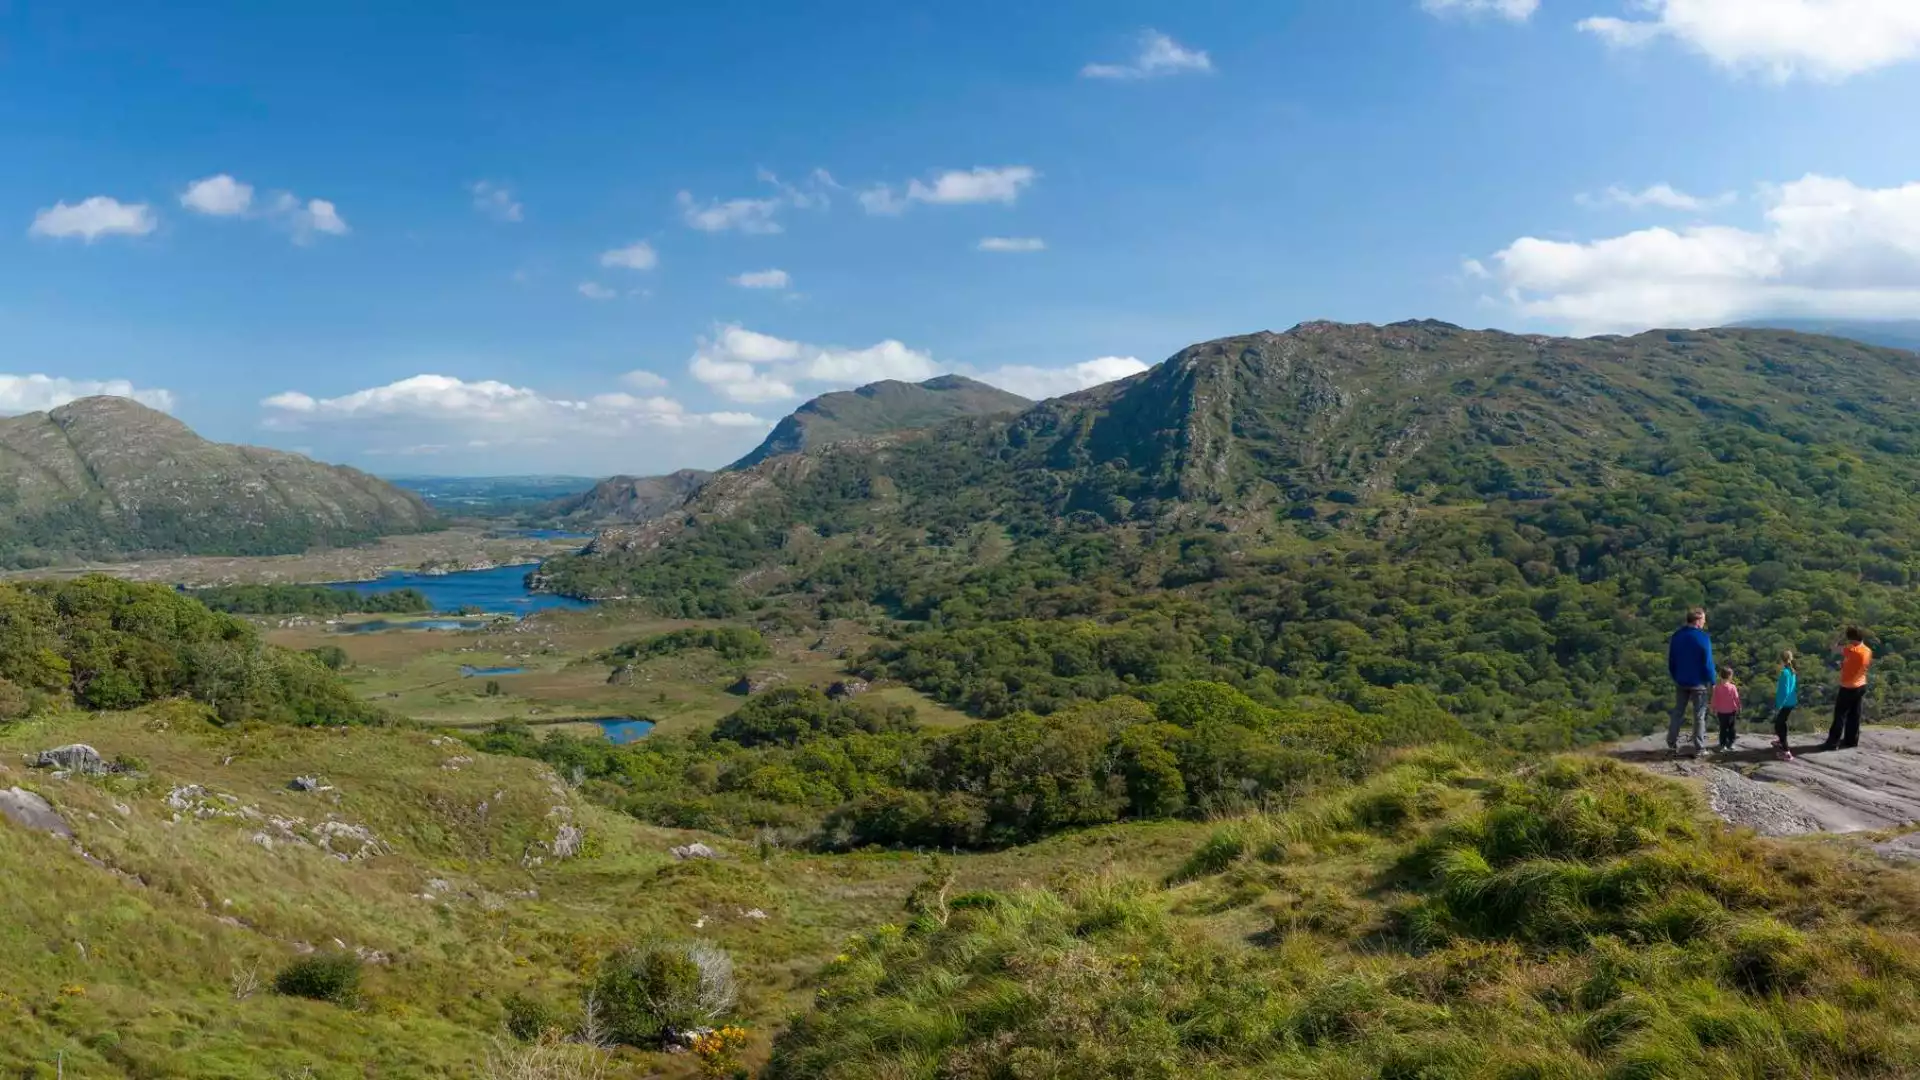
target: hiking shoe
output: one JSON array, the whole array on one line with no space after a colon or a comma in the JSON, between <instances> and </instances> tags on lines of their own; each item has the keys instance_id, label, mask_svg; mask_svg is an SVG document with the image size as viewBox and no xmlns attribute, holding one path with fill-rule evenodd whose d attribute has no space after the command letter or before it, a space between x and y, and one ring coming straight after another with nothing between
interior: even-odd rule
<instances>
[{"instance_id":1,"label":"hiking shoe","mask_svg":"<svg viewBox=\"0 0 1920 1080\"><path fill-rule=\"evenodd\" d=\"M1777 752L1779 759L1783 761L1790 762L1796 760L1790 749L1781 748Z\"/></svg>"}]
</instances>

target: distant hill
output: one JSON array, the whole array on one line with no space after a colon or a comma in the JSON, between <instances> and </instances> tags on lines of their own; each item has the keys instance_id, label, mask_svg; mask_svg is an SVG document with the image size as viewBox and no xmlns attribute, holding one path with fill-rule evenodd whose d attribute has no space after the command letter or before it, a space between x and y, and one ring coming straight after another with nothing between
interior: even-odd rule
<instances>
[{"instance_id":1,"label":"distant hill","mask_svg":"<svg viewBox=\"0 0 1920 1080\"><path fill-rule=\"evenodd\" d=\"M727 468L731 470L748 469L769 459L848 440L922 429L959 417L1019 412L1033 405L1027 399L959 375L945 375L916 384L889 380L813 398L783 419L756 449ZM599 483L586 493L549 502L544 512L561 523L579 526L642 524L678 507L715 474L687 468L664 476L613 476Z\"/></svg>"},{"instance_id":2,"label":"distant hill","mask_svg":"<svg viewBox=\"0 0 1920 1080\"><path fill-rule=\"evenodd\" d=\"M613 523L636 523L649 520L679 505L713 474L707 470L685 469L662 476L614 476L598 482L590 490L548 503L544 514L562 522L587 525Z\"/></svg>"},{"instance_id":3,"label":"distant hill","mask_svg":"<svg viewBox=\"0 0 1920 1080\"><path fill-rule=\"evenodd\" d=\"M91 396L52 410L0 419L0 565L27 567L78 559L106 559L158 553L252 555L294 553L313 547L361 542L385 534L419 531L434 522L433 512L417 497L356 469L327 465L283 451L208 442L172 417L124 398Z\"/></svg>"},{"instance_id":4,"label":"distant hill","mask_svg":"<svg viewBox=\"0 0 1920 1080\"><path fill-rule=\"evenodd\" d=\"M1844 338L1879 346L1920 351L1920 320L1832 320L1787 318L1755 320L1738 325L1744 328L1772 328Z\"/></svg>"},{"instance_id":5,"label":"distant hill","mask_svg":"<svg viewBox=\"0 0 1920 1080\"><path fill-rule=\"evenodd\" d=\"M958 417L1020 412L1034 404L1025 398L959 375L943 375L917 384L886 380L848 391L829 393L812 399L783 419L756 449L732 465L732 469L745 469L774 456L793 453L843 440L925 428Z\"/></svg>"}]
</instances>

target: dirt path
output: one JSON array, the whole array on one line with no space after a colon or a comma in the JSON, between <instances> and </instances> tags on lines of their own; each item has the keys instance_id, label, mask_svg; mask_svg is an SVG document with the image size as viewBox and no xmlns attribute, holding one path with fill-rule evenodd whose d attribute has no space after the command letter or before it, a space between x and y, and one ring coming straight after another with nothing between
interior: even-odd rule
<instances>
[{"instance_id":1,"label":"dirt path","mask_svg":"<svg viewBox=\"0 0 1920 1080\"><path fill-rule=\"evenodd\" d=\"M1920 730L1873 726L1863 731L1859 747L1849 750L1819 751L1817 735L1798 735L1795 761L1777 760L1770 735L1742 733L1734 751L1697 760L1672 758L1665 746L1663 733L1618 746L1609 752L1619 759L1639 764L1657 773L1687 780L1702 787L1712 810L1725 820L1773 836L1833 833L1904 831L1920 826ZM1920 833L1912 833L1873 845L1888 856L1920 859Z\"/></svg>"}]
</instances>

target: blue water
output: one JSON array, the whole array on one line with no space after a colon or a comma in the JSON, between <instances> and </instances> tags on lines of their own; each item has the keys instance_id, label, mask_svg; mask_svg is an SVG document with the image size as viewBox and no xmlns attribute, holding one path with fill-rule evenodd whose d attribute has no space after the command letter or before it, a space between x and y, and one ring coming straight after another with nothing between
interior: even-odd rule
<instances>
[{"instance_id":1,"label":"blue water","mask_svg":"<svg viewBox=\"0 0 1920 1080\"><path fill-rule=\"evenodd\" d=\"M595 534L591 533L556 529L532 528L512 530L513 535L533 539L568 539L589 540L594 539Z\"/></svg>"},{"instance_id":2,"label":"blue water","mask_svg":"<svg viewBox=\"0 0 1920 1080\"><path fill-rule=\"evenodd\" d=\"M649 733L654 726L652 721L620 717L607 717L590 721L599 725L610 741L615 744L625 744L635 742Z\"/></svg>"},{"instance_id":3,"label":"blue water","mask_svg":"<svg viewBox=\"0 0 1920 1080\"><path fill-rule=\"evenodd\" d=\"M511 675L523 674L525 668L509 666L503 667L476 667L468 665L462 665L460 670L463 677L477 677Z\"/></svg>"},{"instance_id":4,"label":"blue water","mask_svg":"<svg viewBox=\"0 0 1920 1080\"><path fill-rule=\"evenodd\" d=\"M590 602L556 595L528 592L524 579L533 568L527 564L436 575L400 572L389 573L376 580L336 583L336 587L367 593L413 588L425 594L436 612L454 613L469 609L491 614L500 613L522 616L535 611L561 608L574 609L589 606Z\"/></svg>"}]
</instances>

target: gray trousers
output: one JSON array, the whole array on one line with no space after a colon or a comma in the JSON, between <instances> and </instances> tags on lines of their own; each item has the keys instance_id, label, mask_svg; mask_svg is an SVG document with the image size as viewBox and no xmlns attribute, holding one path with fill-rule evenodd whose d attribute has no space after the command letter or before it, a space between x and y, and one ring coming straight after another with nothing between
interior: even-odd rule
<instances>
[{"instance_id":1,"label":"gray trousers","mask_svg":"<svg viewBox=\"0 0 1920 1080\"><path fill-rule=\"evenodd\" d=\"M1667 737L1667 744L1670 749L1678 749L1679 736L1685 718L1689 712L1693 718L1692 751L1696 756L1703 752L1707 735L1707 718L1709 707L1709 687L1677 687Z\"/></svg>"}]
</instances>

